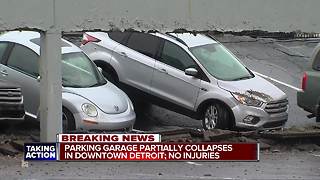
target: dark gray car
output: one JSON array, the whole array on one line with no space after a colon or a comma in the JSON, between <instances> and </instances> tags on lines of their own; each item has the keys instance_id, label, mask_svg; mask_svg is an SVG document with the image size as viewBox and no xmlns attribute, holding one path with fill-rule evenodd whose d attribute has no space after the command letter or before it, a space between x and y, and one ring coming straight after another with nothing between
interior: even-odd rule
<instances>
[{"instance_id":1,"label":"dark gray car","mask_svg":"<svg viewBox=\"0 0 320 180\"><path fill-rule=\"evenodd\" d=\"M302 80L302 90L297 92L297 102L299 106L300 107L312 114L308 116L310 117L316 117L317 122L320 122L320 43L314 50L313 54L311 58L312 64L304 74Z\"/></svg>"}]
</instances>

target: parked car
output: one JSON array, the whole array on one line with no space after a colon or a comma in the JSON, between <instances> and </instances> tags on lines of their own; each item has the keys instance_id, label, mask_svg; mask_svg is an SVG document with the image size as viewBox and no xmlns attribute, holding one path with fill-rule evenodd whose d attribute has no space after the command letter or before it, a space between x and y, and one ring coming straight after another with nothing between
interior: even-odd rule
<instances>
[{"instance_id":1,"label":"parked car","mask_svg":"<svg viewBox=\"0 0 320 180\"><path fill-rule=\"evenodd\" d=\"M320 123L320 43L314 50L313 54L311 58L312 64L310 68L305 72L304 73L302 79L302 91L298 91L297 94L297 100L298 106L311 113L312 114L307 117L316 117L316 121Z\"/></svg>"},{"instance_id":2,"label":"parked car","mask_svg":"<svg viewBox=\"0 0 320 180\"><path fill-rule=\"evenodd\" d=\"M288 117L288 102L286 94L266 80L254 74L247 68L229 51L220 43L210 36L201 34L181 33L167 33L113 32L108 33L102 32L88 32L83 34L82 49L103 71L104 76L110 80L124 87L128 87L149 98L152 102L171 110L187 115L196 119L201 119L204 129L240 127L251 128L278 128L284 125Z\"/></svg>"},{"instance_id":3,"label":"parked car","mask_svg":"<svg viewBox=\"0 0 320 180\"><path fill-rule=\"evenodd\" d=\"M0 121L6 120L11 121L19 121L24 120L25 115L23 95L22 94L21 89L18 85L2 80L0 80ZM1 43L0 46L0 59L2 54L1 47Z\"/></svg>"},{"instance_id":4,"label":"parked car","mask_svg":"<svg viewBox=\"0 0 320 180\"><path fill-rule=\"evenodd\" d=\"M135 114L132 103L126 94L111 83L106 81L92 61L82 52L82 50L66 40L62 39L62 83L63 87L62 91L63 117L63 126L64 130L84 129L97 129L110 130L131 129L135 121ZM0 36L0 51L2 54L0 69L1 78L18 84L22 87L22 91L25 98L25 105L26 115L37 118L38 114L40 93L39 86L39 72L40 34L36 32L26 31L21 32L13 31Z\"/></svg>"}]
</instances>

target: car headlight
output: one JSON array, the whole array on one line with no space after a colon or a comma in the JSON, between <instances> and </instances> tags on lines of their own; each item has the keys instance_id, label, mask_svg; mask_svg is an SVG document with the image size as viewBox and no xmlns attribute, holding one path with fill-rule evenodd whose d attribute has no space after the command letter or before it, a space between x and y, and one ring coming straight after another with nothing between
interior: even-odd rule
<instances>
[{"instance_id":1,"label":"car headlight","mask_svg":"<svg viewBox=\"0 0 320 180\"><path fill-rule=\"evenodd\" d=\"M98 114L98 112L95 106L91 104L87 103L83 103L85 104L82 104L82 111L87 115L91 117L96 117Z\"/></svg>"},{"instance_id":2,"label":"car headlight","mask_svg":"<svg viewBox=\"0 0 320 180\"><path fill-rule=\"evenodd\" d=\"M246 94L236 93L231 93L234 98L239 102L244 105L257 107L261 107L263 103L263 101L261 101L252 96Z\"/></svg>"}]
</instances>

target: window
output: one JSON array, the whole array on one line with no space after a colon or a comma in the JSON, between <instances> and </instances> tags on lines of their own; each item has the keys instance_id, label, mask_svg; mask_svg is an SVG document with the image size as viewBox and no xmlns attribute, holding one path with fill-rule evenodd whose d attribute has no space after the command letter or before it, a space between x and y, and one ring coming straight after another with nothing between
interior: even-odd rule
<instances>
[{"instance_id":1,"label":"window","mask_svg":"<svg viewBox=\"0 0 320 180\"><path fill-rule=\"evenodd\" d=\"M1 61L5 53L6 49L8 45L7 43L0 43L0 61Z\"/></svg>"},{"instance_id":2,"label":"window","mask_svg":"<svg viewBox=\"0 0 320 180\"><path fill-rule=\"evenodd\" d=\"M174 67L178 69L183 71L188 68L192 67L196 68L197 67L195 63L191 57L181 48L173 43L169 42L170 41L165 41L162 54L161 53L160 61L166 64Z\"/></svg>"},{"instance_id":3,"label":"window","mask_svg":"<svg viewBox=\"0 0 320 180\"><path fill-rule=\"evenodd\" d=\"M130 37L127 44L128 47L137 51L143 54L152 58L155 58L157 52L159 47L160 39L157 37L149 34L143 33L138 33L134 32Z\"/></svg>"},{"instance_id":4,"label":"window","mask_svg":"<svg viewBox=\"0 0 320 180\"><path fill-rule=\"evenodd\" d=\"M96 86L100 86L106 83L106 82L99 72L97 70L93 62L89 60L87 56L83 53L82 52L78 52L74 53L62 54L62 78L63 86L67 87L80 88L92 87Z\"/></svg>"},{"instance_id":5,"label":"window","mask_svg":"<svg viewBox=\"0 0 320 180\"><path fill-rule=\"evenodd\" d=\"M320 71L320 49L317 53L317 55L315 57L313 64L313 69L319 71Z\"/></svg>"},{"instance_id":6,"label":"window","mask_svg":"<svg viewBox=\"0 0 320 180\"><path fill-rule=\"evenodd\" d=\"M113 32L109 32L108 35L111 39L119 43L124 45L125 41L130 33L131 32L124 32L117 31Z\"/></svg>"},{"instance_id":7,"label":"window","mask_svg":"<svg viewBox=\"0 0 320 180\"><path fill-rule=\"evenodd\" d=\"M198 46L197 46L190 48L190 50L197 59L206 69L211 75L219 79L229 81L233 81L252 78L253 76L247 68L243 65L241 63L238 59L223 46L217 43L211 43L213 44L209 44Z\"/></svg>"},{"instance_id":8,"label":"window","mask_svg":"<svg viewBox=\"0 0 320 180\"><path fill-rule=\"evenodd\" d=\"M36 77L39 75L38 70L38 64L39 58L37 54L28 48L18 44L15 44L14 48L12 50L9 58L7 64L10 67L19 71L35 77Z\"/></svg>"}]
</instances>

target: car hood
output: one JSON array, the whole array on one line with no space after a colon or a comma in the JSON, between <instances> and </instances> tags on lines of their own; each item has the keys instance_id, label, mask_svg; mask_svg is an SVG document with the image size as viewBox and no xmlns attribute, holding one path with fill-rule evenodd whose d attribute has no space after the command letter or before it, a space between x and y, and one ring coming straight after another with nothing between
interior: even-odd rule
<instances>
[{"instance_id":1,"label":"car hood","mask_svg":"<svg viewBox=\"0 0 320 180\"><path fill-rule=\"evenodd\" d=\"M86 99L92 103L105 113L110 114L118 114L126 111L128 107L128 98L126 94L115 86L109 82L105 85L97 87L83 88L74 88L64 87L64 92L72 93L82 97Z\"/></svg>"},{"instance_id":2,"label":"car hood","mask_svg":"<svg viewBox=\"0 0 320 180\"><path fill-rule=\"evenodd\" d=\"M260 100L264 101L265 102L275 101L287 98L286 94L284 92L268 81L261 77L256 75L254 78L244 80L234 81L224 81L218 80L218 84L220 88L224 89L230 92L234 92L242 94L249 94L255 97Z\"/></svg>"},{"instance_id":3,"label":"car hood","mask_svg":"<svg viewBox=\"0 0 320 180\"><path fill-rule=\"evenodd\" d=\"M12 88L20 88L20 86L12 82L10 82L3 80L0 79L0 87L1 89L5 88L3 89Z\"/></svg>"}]
</instances>

